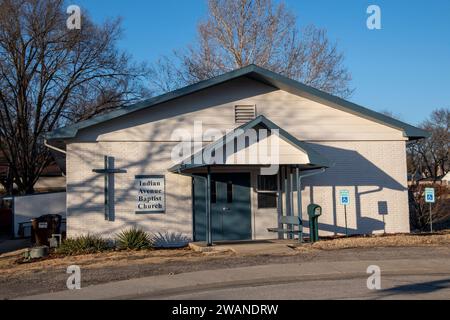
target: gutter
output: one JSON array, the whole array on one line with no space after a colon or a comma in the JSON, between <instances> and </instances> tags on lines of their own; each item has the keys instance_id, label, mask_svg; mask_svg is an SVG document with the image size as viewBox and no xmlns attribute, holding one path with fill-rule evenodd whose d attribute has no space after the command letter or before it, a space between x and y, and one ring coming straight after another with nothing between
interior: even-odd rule
<instances>
[{"instance_id":1,"label":"gutter","mask_svg":"<svg viewBox=\"0 0 450 320\"><path fill-rule=\"evenodd\" d=\"M326 170L325 168L321 168L320 171L316 171L305 174L300 175L299 178L301 182L302 177L303 178L304 178L315 175L320 174L325 172Z\"/></svg>"},{"instance_id":2,"label":"gutter","mask_svg":"<svg viewBox=\"0 0 450 320\"><path fill-rule=\"evenodd\" d=\"M48 143L46 139L44 139L44 145L50 149L51 149L58 152L65 154L66 154L66 151L62 149L56 147L49 144Z\"/></svg>"}]
</instances>

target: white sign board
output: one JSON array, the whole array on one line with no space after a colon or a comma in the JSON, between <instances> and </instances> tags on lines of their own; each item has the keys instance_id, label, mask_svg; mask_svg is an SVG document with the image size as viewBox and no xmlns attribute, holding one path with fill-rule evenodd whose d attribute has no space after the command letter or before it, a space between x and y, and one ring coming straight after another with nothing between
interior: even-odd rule
<instances>
[{"instance_id":1,"label":"white sign board","mask_svg":"<svg viewBox=\"0 0 450 320\"><path fill-rule=\"evenodd\" d=\"M46 222L39 222L38 224L38 228L41 229L46 229L48 227L48 223Z\"/></svg>"},{"instance_id":2,"label":"white sign board","mask_svg":"<svg viewBox=\"0 0 450 320\"><path fill-rule=\"evenodd\" d=\"M340 200L340 204L343 205L349 205L350 203L350 195L348 190L341 190L340 193L340 197L339 195Z\"/></svg>"},{"instance_id":3,"label":"white sign board","mask_svg":"<svg viewBox=\"0 0 450 320\"><path fill-rule=\"evenodd\" d=\"M135 177L137 194L136 198L136 202L135 213L165 213L165 179L164 175L140 175Z\"/></svg>"},{"instance_id":4,"label":"white sign board","mask_svg":"<svg viewBox=\"0 0 450 320\"><path fill-rule=\"evenodd\" d=\"M434 188L425 188L425 202L428 203L434 203L435 201L435 193Z\"/></svg>"}]
</instances>

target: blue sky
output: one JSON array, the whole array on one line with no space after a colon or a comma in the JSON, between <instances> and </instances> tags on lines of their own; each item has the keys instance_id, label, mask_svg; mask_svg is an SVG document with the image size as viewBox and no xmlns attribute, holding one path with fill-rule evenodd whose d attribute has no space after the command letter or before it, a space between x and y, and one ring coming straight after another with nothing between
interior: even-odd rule
<instances>
[{"instance_id":1,"label":"blue sky","mask_svg":"<svg viewBox=\"0 0 450 320\"><path fill-rule=\"evenodd\" d=\"M285 0L289 8L297 15L299 26L310 24L327 29L331 40L337 41L346 58L345 63L353 77L352 86L356 90L349 100L377 111L390 110L404 121L414 124L424 120L434 108L450 108L450 0L374 0L370 1L358 0ZM138 61L153 62L159 55L171 53L172 49L183 47L195 39L197 22L206 14L206 0L72 0L69 4L77 4L87 11L95 21L101 22L110 17L122 16L124 35L119 47L130 53ZM380 6L382 15L382 30L370 30L366 28L367 7L372 4Z\"/></svg>"}]
</instances>

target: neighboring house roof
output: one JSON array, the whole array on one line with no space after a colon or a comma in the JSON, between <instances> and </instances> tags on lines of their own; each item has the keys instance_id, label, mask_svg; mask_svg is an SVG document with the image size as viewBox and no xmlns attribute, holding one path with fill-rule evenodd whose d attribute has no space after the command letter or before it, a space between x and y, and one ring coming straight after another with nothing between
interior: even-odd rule
<instances>
[{"instance_id":1,"label":"neighboring house roof","mask_svg":"<svg viewBox=\"0 0 450 320\"><path fill-rule=\"evenodd\" d=\"M221 138L209 144L201 150L192 155L187 159L169 169L172 172L181 172L190 169L203 167L214 164L203 162L204 158L203 156L196 157L203 154L206 150L209 154L209 151L216 150L224 147L226 141L232 141L242 135L245 134L246 130L257 128L262 128L272 130L278 130L279 136L280 138L285 140L296 148L307 154L309 161L310 162L305 164L304 170L308 169L327 168L333 166L333 163L313 149L308 143L300 141L290 134L265 117L261 115L242 125L225 135ZM194 159L202 159L202 163L195 163Z\"/></svg>"},{"instance_id":2,"label":"neighboring house roof","mask_svg":"<svg viewBox=\"0 0 450 320\"><path fill-rule=\"evenodd\" d=\"M424 178L422 173L417 172L413 174L409 174L407 175L408 181L417 181Z\"/></svg>"},{"instance_id":3,"label":"neighboring house roof","mask_svg":"<svg viewBox=\"0 0 450 320\"><path fill-rule=\"evenodd\" d=\"M403 131L404 136L412 140L428 137L429 133L423 130L398 120L358 105L288 78L284 76L254 65L250 65L213 78L199 82L171 92L152 98L130 106L120 108L105 114L62 128L53 131L47 134L46 138L49 140L59 140L70 139L76 137L78 131L116 118L188 95L223 83L241 77L247 77L284 91L307 98L312 100L329 106L388 126Z\"/></svg>"},{"instance_id":4,"label":"neighboring house roof","mask_svg":"<svg viewBox=\"0 0 450 320\"><path fill-rule=\"evenodd\" d=\"M51 164L42 170L41 176L53 177L54 176L60 176L62 175L62 171L61 169L56 162L52 163Z\"/></svg>"},{"instance_id":5,"label":"neighboring house roof","mask_svg":"<svg viewBox=\"0 0 450 320\"><path fill-rule=\"evenodd\" d=\"M448 174L446 175L442 175L435 177L429 177L418 179L415 181L422 182L434 182L445 181L449 181L450 176Z\"/></svg>"},{"instance_id":6,"label":"neighboring house roof","mask_svg":"<svg viewBox=\"0 0 450 320\"><path fill-rule=\"evenodd\" d=\"M55 162L50 164L42 170L41 176L61 176L63 172L64 174L66 170L61 169L57 164L56 156L59 156L61 159L61 156L56 154L56 153L51 152ZM7 162L5 157L1 151L0 152L0 174L6 174L8 171L9 167L9 163ZM62 158L65 160L65 157Z\"/></svg>"}]
</instances>

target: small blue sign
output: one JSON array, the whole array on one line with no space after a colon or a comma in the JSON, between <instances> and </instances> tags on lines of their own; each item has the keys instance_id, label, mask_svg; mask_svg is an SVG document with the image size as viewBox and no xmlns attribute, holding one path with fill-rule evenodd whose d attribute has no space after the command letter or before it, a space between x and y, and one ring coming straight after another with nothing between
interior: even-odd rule
<instances>
[{"instance_id":1,"label":"small blue sign","mask_svg":"<svg viewBox=\"0 0 450 320\"><path fill-rule=\"evenodd\" d=\"M350 195L348 190L341 190L340 193L340 204L343 205L349 205L350 203Z\"/></svg>"},{"instance_id":2,"label":"small blue sign","mask_svg":"<svg viewBox=\"0 0 450 320\"><path fill-rule=\"evenodd\" d=\"M425 188L425 202L428 203L435 203L435 193L434 188Z\"/></svg>"}]
</instances>

